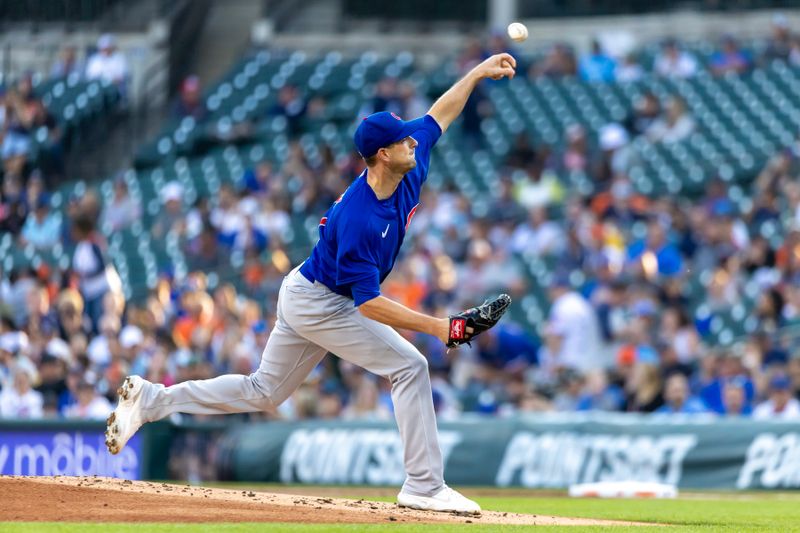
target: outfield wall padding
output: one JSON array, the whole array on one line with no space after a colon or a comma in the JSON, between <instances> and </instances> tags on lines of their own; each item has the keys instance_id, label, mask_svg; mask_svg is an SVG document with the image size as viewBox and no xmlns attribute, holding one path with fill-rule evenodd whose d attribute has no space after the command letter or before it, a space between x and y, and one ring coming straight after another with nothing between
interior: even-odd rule
<instances>
[{"instance_id":1,"label":"outfield wall padding","mask_svg":"<svg viewBox=\"0 0 800 533\"><path fill-rule=\"evenodd\" d=\"M754 489L783 489L800 487L800 422L759 422L748 419L706 417L579 414L575 415L540 415L510 419L472 418L457 422L440 423L440 441L445 461L445 478L451 485L467 485L538 488L565 488L574 483L630 480L673 483L683 488ZM395 424L380 422L313 421L296 423L274 422L237 426L226 433L219 445L219 469L222 477L230 480L343 485L400 485L404 478L401 445Z\"/></svg>"},{"instance_id":2,"label":"outfield wall padding","mask_svg":"<svg viewBox=\"0 0 800 533\"><path fill-rule=\"evenodd\" d=\"M506 419L471 417L439 424L446 480L453 485L543 488L565 488L575 483L633 480L674 483L683 488L714 489L800 489L800 422L763 422L750 419L593 413L520 416ZM22 475L97 475L138 479L168 479L168 457L180 452L187 435L223 433L221 438L212 440L219 477L225 480L319 484L400 486L404 479L402 448L396 426L391 422L358 422L326 421L238 423L227 417L213 417L207 421L160 422L146 425L119 456L109 456L103 443L104 422L0 420L0 473Z\"/></svg>"}]
</instances>

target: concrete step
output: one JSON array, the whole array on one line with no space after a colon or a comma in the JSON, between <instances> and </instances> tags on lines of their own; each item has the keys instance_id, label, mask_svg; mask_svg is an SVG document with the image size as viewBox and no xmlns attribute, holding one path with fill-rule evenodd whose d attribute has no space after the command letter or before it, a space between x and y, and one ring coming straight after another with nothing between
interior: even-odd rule
<instances>
[{"instance_id":1,"label":"concrete step","mask_svg":"<svg viewBox=\"0 0 800 533\"><path fill-rule=\"evenodd\" d=\"M196 45L193 57L192 71L199 77L203 87L207 87L231 68L234 63L246 49L250 41L251 24L262 16L262 3L249 0L215 0L212 5L204 27Z\"/></svg>"}]
</instances>

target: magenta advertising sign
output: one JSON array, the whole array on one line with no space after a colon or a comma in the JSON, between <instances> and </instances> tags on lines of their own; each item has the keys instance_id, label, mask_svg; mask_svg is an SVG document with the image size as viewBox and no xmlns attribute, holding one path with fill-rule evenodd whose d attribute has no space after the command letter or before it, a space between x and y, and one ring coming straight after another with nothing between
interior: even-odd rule
<instances>
[{"instance_id":1,"label":"magenta advertising sign","mask_svg":"<svg viewBox=\"0 0 800 533\"><path fill-rule=\"evenodd\" d=\"M141 479L142 469L142 448L140 436L136 434L128 443L121 453L115 456L110 454L105 448L103 430L73 430L65 429L19 430L2 427L0 431L0 474L9 475L47 476L54 475L92 475L130 479L134 480Z\"/></svg>"}]
</instances>

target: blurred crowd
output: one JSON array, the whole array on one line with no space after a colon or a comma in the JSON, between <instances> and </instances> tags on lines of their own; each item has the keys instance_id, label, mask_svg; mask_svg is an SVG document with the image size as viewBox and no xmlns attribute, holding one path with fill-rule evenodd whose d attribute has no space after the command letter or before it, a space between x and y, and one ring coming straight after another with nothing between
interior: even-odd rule
<instances>
[{"instance_id":1,"label":"blurred crowd","mask_svg":"<svg viewBox=\"0 0 800 533\"><path fill-rule=\"evenodd\" d=\"M626 122L605 126L595 142L579 124L569 128L559 146L532 145L526 135L517 138L498 173L498 183L486 215L477 216L465 195L451 183L425 189L396 269L383 285L384 294L412 308L440 316L474 304L491 293L509 292L519 308L540 313L513 313L471 345L448 351L434 337L404 332L429 360L436 411L444 420L468 411L505 417L520 412L589 410L750 416L763 419L800 418L800 360L792 327L800 315L800 150L793 145L775 154L746 191L750 203L735 202L728 182L715 179L700 198L642 196L635 191L628 176L630 142L637 137L668 143L686 138L697 126L679 97L664 102L646 93ZM275 320L275 301L281 279L293 267L285 236L295 219L321 215L364 167L355 153L337 157L323 144L314 160L294 141L284 162L263 161L246 170L236 186L224 183L216 195L185 205L182 184L170 181L159 191L162 203L150 232L156 241L172 237L188 259L189 275L161 270L155 287L142 298L126 301L107 249L107 237L138 222L144 209L130 195L125 177L115 179L112 196L103 202L95 189L67 200L64 213L51 213L50 186L37 172L15 173L7 167L3 178L0 229L18 242L44 251L59 245L70 252L68 265L15 268L0 277L0 418L76 417L103 418L111 411L117 385L131 372L166 385L228 373L254 372ZM334 357L328 357L277 412L247 415L252 418L391 419L390 383ZM658 75L687 77L704 67L718 74L741 72L774 58L800 63L800 48L781 17L760 57L752 57L727 36L709 59L703 63L669 39L651 67ZM594 83L634 80L646 71L634 54L612 59L597 41L578 60L568 46L556 45L528 68L528 76L579 76ZM388 110L404 116L420 116L431 103L411 85L385 78L358 114ZM296 87L286 86L268 115L286 117L290 132L301 133L326 102L307 98ZM460 129L465 143L481 143L481 121L493 111L483 85L467 103ZM198 79L185 80L173 109L175 116L206 116ZM462 73L488 54L509 48L496 36L486 46L471 44L455 61ZM720 342L712 322L735 308L749 333ZM576 169L592 177L592 191L570 191L561 176ZM787 229L784 239L770 239L759 230L767 223ZM546 284L528 274L534 262L549 270ZM243 257L240 268L231 270L233 256Z\"/></svg>"},{"instance_id":2,"label":"blurred crowd","mask_svg":"<svg viewBox=\"0 0 800 533\"><path fill-rule=\"evenodd\" d=\"M66 148L64 127L49 110L35 88L35 82L42 79L42 74L26 71L13 83L0 85L0 173L0 231L17 235L22 229L24 242L31 242L40 249L55 245L59 229L47 210L48 194L67 178L65 155ZM104 80L113 84L124 98L129 75L126 57L117 48L115 36L106 33L98 39L95 51L87 56L86 62L79 60L77 47L67 46L61 51L47 74L51 80Z\"/></svg>"},{"instance_id":3,"label":"blurred crowd","mask_svg":"<svg viewBox=\"0 0 800 533\"><path fill-rule=\"evenodd\" d=\"M763 66L774 60L782 60L791 65L800 65L800 35L792 33L788 20L783 14L775 14L772 20L770 36L755 50L743 46L733 34L724 35L717 44L716 50L706 57L701 57L686 48L676 39L668 38L663 40L654 56L646 60L647 65L641 61L647 55L638 50L624 50L615 55L607 51L599 39L593 40L585 53L577 55L571 46L563 43L555 43L538 59L529 66L529 77L545 76L555 78L577 76L586 81L595 82L623 82L636 81L651 71L660 76L671 78L689 78L705 67L713 74L719 76L729 73L744 74L756 66ZM496 37L498 46L502 46L502 37Z\"/></svg>"}]
</instances>

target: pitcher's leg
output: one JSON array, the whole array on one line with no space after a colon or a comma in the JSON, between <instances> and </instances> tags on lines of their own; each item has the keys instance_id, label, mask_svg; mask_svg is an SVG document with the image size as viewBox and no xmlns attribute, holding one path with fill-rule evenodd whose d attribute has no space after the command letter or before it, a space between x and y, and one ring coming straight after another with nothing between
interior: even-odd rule
<instances>
[{"instance_id":1,"label":"pitcher's leg","mask_svg":"<svg viewBox=\"0 0 800 533\"><path fill-rule=\"evenodd\" d=\"M326 318L325 328L317 324L303 325L303 320L287 315L287 319L300 334L342 358L391 381L395 415L404 448L404 460L407 476L403 491L412 494L430 496L444 487L442 454L439 445L427 360L414 346L390 327L363 317L350 303L350 309Z\"/></svg>"},{"instance_id":2,"label":"pitcher's leg","mask_svg":"<svg viewBox=\"0 0 800 533\"><path fill-rule=\"evenodd\" d=\"M155 421L177 412L193 414L218 414L265 411L274 409L290 395L325 355L326 350L301 337L280 319L270 335L263 353L259 369L251 375L225 375L206 380L187 381L170 387L154 384L147 387L144 392L142 415L145 421Z\"/></svg>"}]
</instances>

